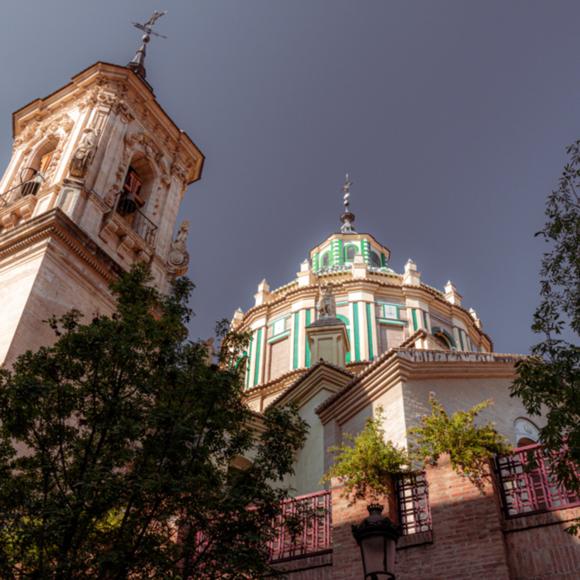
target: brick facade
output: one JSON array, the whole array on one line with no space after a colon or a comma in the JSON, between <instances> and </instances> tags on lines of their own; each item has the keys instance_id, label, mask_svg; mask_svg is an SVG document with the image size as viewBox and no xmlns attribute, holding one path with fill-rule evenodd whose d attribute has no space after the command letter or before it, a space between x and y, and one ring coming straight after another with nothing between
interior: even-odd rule
<instances>
[{"instance_id":1,"label":"brick facade","mask_svg":"<svg viewBox=\"0 0 580 580\"><path fill-rule=\"evenodd\" d=\"M563 530L570 521L580 516L580 507L506 519L500 508L499 492L491 481L486 484L483 495L467 478L459 476L451 469L448 458L442 457L437 467L428 467L426 471L432 520L432 532L404 536L398 543L396 571L397 580L443 580L477 578L499 580L516 580L571 579L580 577L580 539L566 534ZM363 576L360 552L352 536L351 524L360 522L367 514L365 502L358 502L353 507L340 495L340 487L332 490L333 552L313 557L297 558L277 565L289 580L360 580ZM395 503L387 502L384 513L393 519L397 519Z\"/></svg>"}]
</instances>

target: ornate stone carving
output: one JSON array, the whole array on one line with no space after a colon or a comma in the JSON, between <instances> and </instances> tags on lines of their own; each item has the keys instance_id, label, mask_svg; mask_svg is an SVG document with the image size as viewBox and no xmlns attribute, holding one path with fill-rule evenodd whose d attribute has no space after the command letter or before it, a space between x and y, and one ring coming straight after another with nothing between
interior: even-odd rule
<instances>
[{"instance_id":1,"label":"ornate stone carving","mask_svg":"<svg viewBox=\"0 0 580 580\"><path fill-rule=\"evenodd\" d=\"M170 274L174 276L179 276L185 274L189 261L189 256L186 245L189 228L189 221L185 220L180 226L175 240L172 242L167 261L167 268Z\"/></svg>"},{"instance_id":2,"label":"ornate stone carving","mask_svg":"<svg viewBox=\"0 0 580 580\"><path fill-rule=\"evenodd\" d=\"M73 155L70 165L70 173L73 177L82 178L85 176L96 151L98 136L95 130L91 128L86 128Z\"/></svg>"},{"instance_id":3,"label":"ornate stone carving","mask_svg":"<svg viewBox=\"0 0 580 580\"><path fill-rule=\"evenodd\" d=\"M328 286L324 286L320 288L320 294L316 306L317 313L318 315L318 319L327 318L336 318L336 305L334 297L331 292L330 288Z\"/></svg>"}]
</instances>

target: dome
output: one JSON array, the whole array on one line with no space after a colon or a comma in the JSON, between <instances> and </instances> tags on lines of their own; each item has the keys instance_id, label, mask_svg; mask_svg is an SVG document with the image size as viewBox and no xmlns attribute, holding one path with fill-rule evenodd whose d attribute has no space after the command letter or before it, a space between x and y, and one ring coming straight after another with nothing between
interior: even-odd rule
<instances>
[{"instance_id":1,"label":"dome","mask_svg":"<svg viewBox=\"0 0 580 580\"><path fill-rule=\"evenodd\" d=\"M245 384L247 390L261 390L260 400L264 401L264 389L271 393L272 398L313 365L306 329L318 319L316 305L322 287L333 296L336 308L336 318L345 324L349 345L345 362L347 370L358 371L388 351L402 346L409 347L472 352L492 352L492 341L481 331L481 324L474 310L468 311L462 307L462 297L450 281L442 291L424 284L414 262L409 259L402 273L395 272L389 265L391 251L370 234L356 232L352 224L354 216L349 210L346 198L341 230L331 235L310 251L309 258L302 263L295 279L272 291L265 279L258 285L254 306L244 313L238 309L232 323L235 328L250 333L251 340L244 354L246 367Z\"/></svg>"}]
</instances>

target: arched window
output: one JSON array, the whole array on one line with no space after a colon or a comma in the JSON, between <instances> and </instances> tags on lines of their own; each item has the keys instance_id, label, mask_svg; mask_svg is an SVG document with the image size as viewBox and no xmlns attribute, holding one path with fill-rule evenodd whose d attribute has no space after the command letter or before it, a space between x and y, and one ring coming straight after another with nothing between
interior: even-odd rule
<instances>
[{"instance_id":1,"label":"arched window","mask_svg":"<svg viewBox=\"0 0 580 580\"><path fill-rule=\"evenodd\" d=\"M353 262L356 254L357 254L357 247L352 244L350 244L345 247L345 261L348 262Z\"/></svg>"},{"instance_id":2,"label":"arched window","mask_svg":"<svg viewBox=\"0 0 580 580\"><path fill-rule=\"evenodd\" d=\"M149 197L153 188L153 183L155 175L151 165L145 156L141 155L136 155L130 162L119 197L117 205L117 212L125 218L130 224L134 224L138 213L143 214Z\"/></svg>"},{"instance_id":3,"label":"arched window","mask_svg":"<svg viewBox=\"0 0 580 580\"><path fill-rule=\"evenodd\" d=\"M321 267L324 268L328 268L330 264L330 254L328 251L322 255L321 260Z\"/></svg>"},{"instance_id":4,"label":"arched window","mask_svg":"<svg viewBox=\"0 0 580 580\"><path fill-rule=\"evenodd\" d=\"M381 263L381 259L378 253L374 251L371 251L370 256L370 260L371 266L378 268L380 268L382 264Z\"/></svg>"},{"instance_id":5,"label":"arched window","mask_svg":"<svg viewBox=\"0 0 580 580\"><path fill-rule=\"evenodd\" d=\"M432 327L432 333L437 342L446 350L451 350L455 348L455 342L450 334L444 329L437 327Z\"/></svg>"},{"instance_id":6,"label":"arched window","mask_svg":"<svg viewBox=\"0 0 580 580\"><path fill-rule=\"evenodd\" d=\"M20 172L21 192L21 196L36 195L42 184L46 179L51 162L56 148L57 142L53 140L49 140L39 148L33 158L28 165L22 168Z\"/></svg>"},{"instance_id":7,"label":"arched window","mask_svg":"<svg viewBox=\"0 0 580 580\"><path fill-rule=\"evenodd\" d=\"M514 425L516 447L521 447L534 444L539 442L539 429L535 424L528 419L524 418L519 418L515 420Z\"/></svg>"}]
</instances>

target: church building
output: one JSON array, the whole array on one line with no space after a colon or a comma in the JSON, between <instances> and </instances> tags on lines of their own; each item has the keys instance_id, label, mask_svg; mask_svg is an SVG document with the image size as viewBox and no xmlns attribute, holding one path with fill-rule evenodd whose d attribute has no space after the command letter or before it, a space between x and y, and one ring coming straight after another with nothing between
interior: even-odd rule
<instances>
[{"instance_id":1,"label":"church building","mask_svg":"<svg viewBox=\"0 0 580 580\"><path fill-rule=\"evenodd\" d=\"M397 546L396 579L401 580L457 578L532 579L580 577L580 544L562 531L580 512L580 500L554 485L538 445L538 425L528 418L520 401L508 395L520 355L497 353L474 309L463 306L463 297L451 281L441 290L428 285L411 259L400 273L392 270L390 249L379 240L381 232L358 233L350 206L351 184L347 176L343 189L344 207L337 230L312 248L293 280L276 290L260 281L251 308L236 311L231 327L250 333L251 339L243 355L245 392L259 432L260 416L267 408L294 403L309 426L307 441L295 459L295 474L285 482L296 496L284 505L284 514L296 513L301 507L322 508L322 517L307 521L299 539L284 536L284 527L269 548L273 564L290 579L363 579L360 553L350 528L365 516L365 505L348 505L339 486L320 483L332 460L328 448L341 442L345 433L356 435L380 406L384 411L386 437L401 447L408 445L408 432L429 411L428 398L432 391L449 412L464 410L488 398L495 403L482 414L517 448L512 455L497 458L483 493L453 471L444 457L437 466L398 479L385 511L403 530ZM178 211L186 188L200 178L205 156L164 110L146 79L145 50L149 37L146 31L141 48L127 66L98 62L75 75L71 81L44 98L37 98L13 113L13 151L0 184L0 364L9 365L24 351L52 343L55 336L43 320L76 308L87 317L114 309L108 284L138 261L149 264L157 289L167 292L171 279L188 271L187 221L177 226ZM536 468L526 469L530 453L537 458Z\"/></svg>"}]
</instances>

